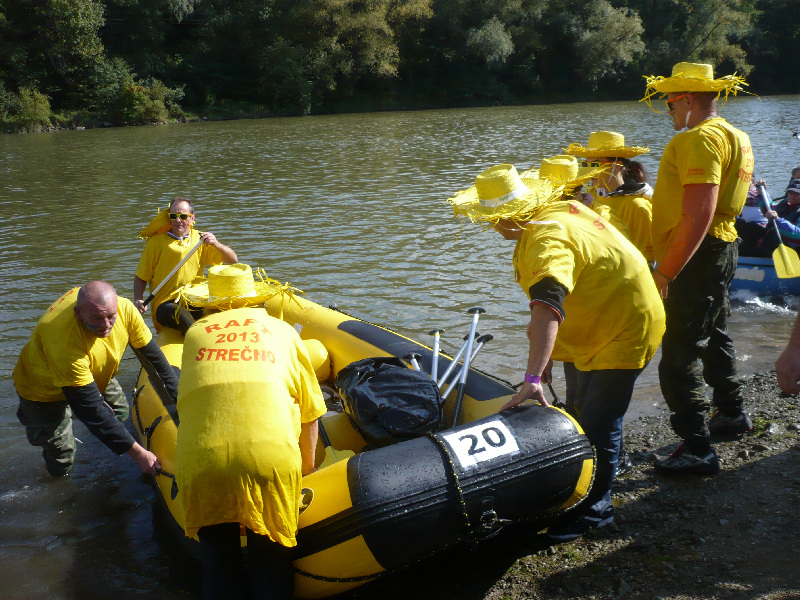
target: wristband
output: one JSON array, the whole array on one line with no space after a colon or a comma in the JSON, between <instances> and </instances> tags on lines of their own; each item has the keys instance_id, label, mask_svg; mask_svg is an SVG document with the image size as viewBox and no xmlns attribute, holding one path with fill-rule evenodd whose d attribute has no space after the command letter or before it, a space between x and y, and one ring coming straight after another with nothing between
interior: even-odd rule
<instances>
[{"instance_id":1,"label":"wristband","mask_svg":"<svg viewBox=\"0 0 800 600\"><path fill-rule=\"evenodd\" d=\"M667 276L661 271L660 271L657 267L653 270L669 281L670 283L674 281L674 278L671 278Z\"/></svg>"},{"instance_id":2,"label":"wristband","mask_svg":"<svg viewBox=\"0 0 800 600\"><path fill-rule=\"evenodd\" d=\"M527 373L526 372L524 379L525 382L533 384L539 384L541 380L541 376L534 376Z\"/></svg>"}]
</instances>

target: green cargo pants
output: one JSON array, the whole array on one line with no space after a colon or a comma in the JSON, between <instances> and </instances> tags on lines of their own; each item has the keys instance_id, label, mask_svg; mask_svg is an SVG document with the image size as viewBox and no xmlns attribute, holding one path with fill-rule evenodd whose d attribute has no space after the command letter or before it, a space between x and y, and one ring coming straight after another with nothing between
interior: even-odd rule
<instances>
[{"instance_id":1,"label":"green cargo pants","mask_svg":"<svg viewBox=\"0 0 800 600\"><path fill-rule=\"evenodd\" d=\"M19 397L20 402L17 414L18 419L25 427L28 440L31 445L43 447L43 455L48 472L53 476L58 477L68 475L74 462L76 450L72 424L72 412L67 401L49 402L35 402ZM127 399L121 386L116 379L112 377L103 395L107 404L111 407L118 419L123 422L128 418L129 408Z\"/></svg>"}]
</instances>

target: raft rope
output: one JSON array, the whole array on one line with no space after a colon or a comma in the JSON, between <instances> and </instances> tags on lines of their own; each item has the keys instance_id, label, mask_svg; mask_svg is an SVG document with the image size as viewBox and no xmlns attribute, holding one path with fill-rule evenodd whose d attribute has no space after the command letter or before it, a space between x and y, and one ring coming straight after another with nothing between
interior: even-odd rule
<instances>
[{"instance_id":1,"label":"raft rope","mask_svg":"<svg viewBox=\"0 0 800 600\"><path fill-rule=\"evenodd\" d=\"M160 424L162 417L158 416L149 427L144 427L140 413L138 399L145 386L143 385L134 390L131 403L136 417L139 430L145 435L145 448L150 452L151 439L156 427ZM178 491L176 476L162 469L158 469L156 472L157 475L162 475L172 480L170 492L172 501L177 497Z\"/></svg>"},{"instance_id":2,"label":"raft rope","mask_svg":"<svg viewBox=\"0 0 800 600\"><path fill-rule=\"evenodd\" d=\"M492 500L489 496L483 500L484 509L480 517L478 526L473 528L469 516L464 494L453 458L450 450L443 440L435 434L427 434L429 438L440 448L446 460L445 464L450 475L457 495L459 506L471 543L475 545L498 534L506 524L512 523L512 520L499 518L492 507Z\"/></svg>"}]
</instances>

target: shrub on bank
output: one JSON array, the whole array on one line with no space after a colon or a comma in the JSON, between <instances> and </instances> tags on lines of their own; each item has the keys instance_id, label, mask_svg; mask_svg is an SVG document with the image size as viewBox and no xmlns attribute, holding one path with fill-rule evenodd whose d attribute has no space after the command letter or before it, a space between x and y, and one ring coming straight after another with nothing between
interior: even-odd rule
<instances>
[{"instance_id":1,"label":"shrub on bank","mask_svg":"<svg viewBox=\"0 0 800 600\"><path fill-rule=\"evenodd\" d=\"M0 83L0 126L4 132L37 132L52 127L52 116L49 98L34 88L26 87L21 87L18 93L8 91Z\"/></svg>"}]
</instances>

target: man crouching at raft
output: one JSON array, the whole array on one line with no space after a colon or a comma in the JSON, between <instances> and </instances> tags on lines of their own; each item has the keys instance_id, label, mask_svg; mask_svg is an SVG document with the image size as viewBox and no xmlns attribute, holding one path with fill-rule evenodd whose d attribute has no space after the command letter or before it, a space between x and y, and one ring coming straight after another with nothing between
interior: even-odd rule
<instances>
[{"instance_id":1,"label":"man crouching at raft","mask_svg":"<svg viewBox=\"0 0 800 600\"><path fill-rule=\"evenodd\" d=\"M167 360L155 342L141 315L129 300L118 297L112 285L101 281L90 281L82 287L70 290L54 303L39 320L29 341L23 349L13 373L13 379L19 398L18 420L25 426L28 439L32 445L43 447L43 455L48 472L55 477L68 475L73 466L76 450L72 424L73 415L82 421L96 437L118 455L125 453L132 457L143 472L152 475L160 468L157 457L137 443L123 425L129 411L126 396L114 378L127 345L131 345L140 357L152 364L172 399L177 397L178 380Z\"/></svg>"},{"instance_id":2,"label":"man crouching at raft","mask_svg":"<svg viewBox=\"0 0 800 600\"><path fill-rule=\"evenodd\" d=\"M203 593L205 598L254 598L289 599L293 597L294 576L291 564L291 550L296 544L302 476L314 471L314 458L317 441L317 419L327 411L305 344L291 325L269 316L264 308L248 307L263 302L249 266L239 264L209 269L208 289L212 291L212 306L230 308L201 318L187 330L182 357L182 374L177 404L180 416L175 459L178 500L185 514L185 535L200 539L203 565ZM247 563L241 551L240 524L246 528Z\"/></svg>"},{"instance_id":3,"label":"man crouching at raft","mask_svg":"<svg viewBox=\"0 0 800 600\"><path fill-rule=\"evenodd\" d=\"M574 361L576 376L574 408L577 420L596 451L596 472L590 493L576 509L548 528L548 537L553 544L574 540L590 529L610 524L614 518L611 494L621 444L623 419L629 405L636 379L657 350L665 325L664 310L645 258L619 231L576 199L563 200L582 184L579 168L560 185L532 170L519 176L513 165L505 164L488 169L476 177L475 184L449 200L456 216L461 216L494 228L505 239L517 242L512 259L516 281L530 298L527 331L529 345L523 386L501 410L512 408L531 398L547 407L541 383L550 381L552 360ZM593 177L590 168L582 177Z\"/></svg>"}]
</instances>

